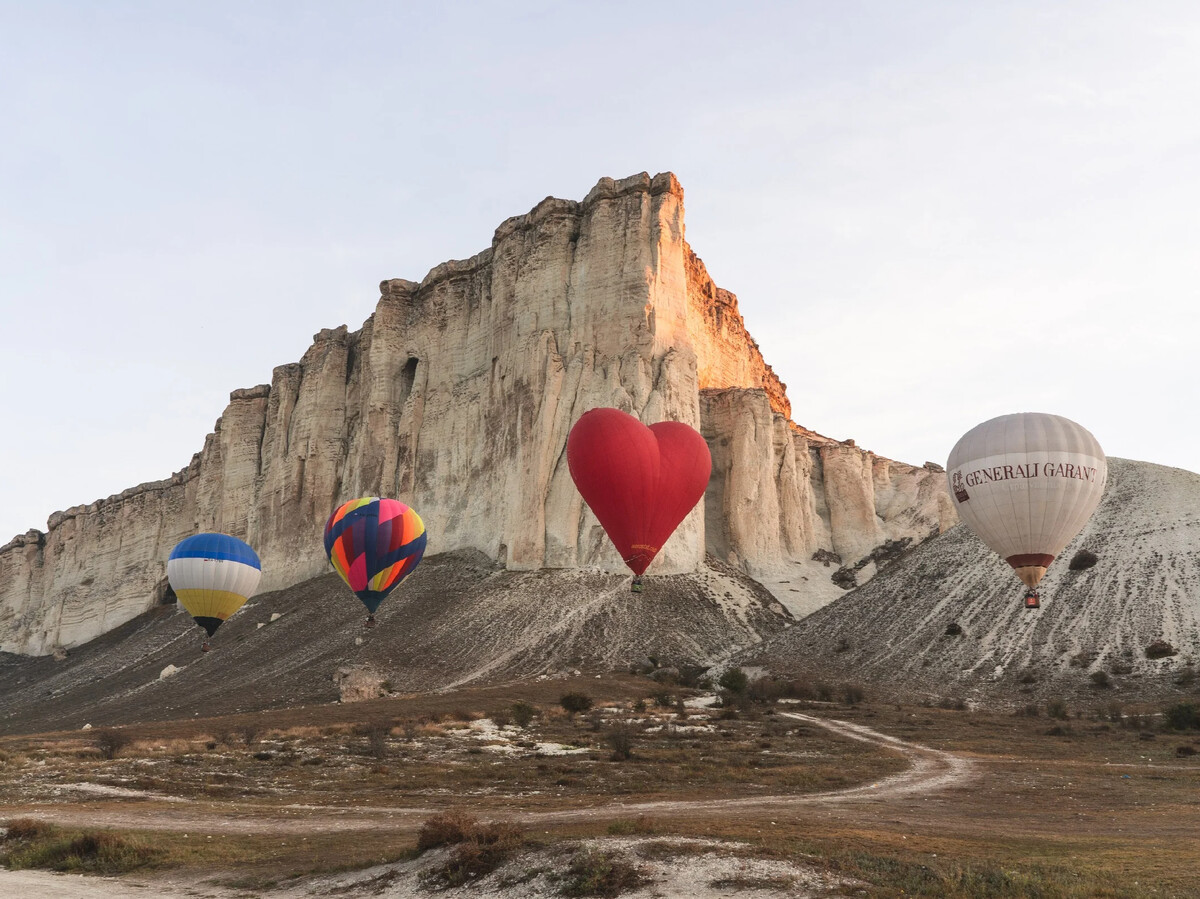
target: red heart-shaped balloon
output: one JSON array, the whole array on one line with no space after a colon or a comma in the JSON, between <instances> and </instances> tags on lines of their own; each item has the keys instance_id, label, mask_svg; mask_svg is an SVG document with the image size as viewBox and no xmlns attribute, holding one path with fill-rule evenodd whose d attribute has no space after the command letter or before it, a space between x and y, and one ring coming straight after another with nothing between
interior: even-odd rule
<instances>
[{"instance_id":1,"label":"red heart-shaped balloon","mask_svg":"<svg viewBox=\"0 0 1200 899\"><path fill-rule=\"evenodd\" d=\"M589 410L572 426L567 445L568 465L575 484L628 566L640 576L683 519L703 496L711 474L711 456L704 438L692 427L678 422L661 422L647 427L636 418L613 407Z\"/></svg>"}]
</instances>

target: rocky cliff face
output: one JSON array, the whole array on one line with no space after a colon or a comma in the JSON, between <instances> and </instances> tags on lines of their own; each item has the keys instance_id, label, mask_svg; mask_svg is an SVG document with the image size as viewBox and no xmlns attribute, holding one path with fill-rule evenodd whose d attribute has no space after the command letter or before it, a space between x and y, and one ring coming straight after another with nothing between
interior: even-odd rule
<instances>
[{"instance_id":1,"label":"rocky cliff face","mask_svg":"<svg viewBox=\"0 0 1200 899\"><path fill-rule=\"evenodd\" d=\"M817 549L841 557L833 569L857 562L889 539L919 540L953 523L941 472L893 463L792 425L786 391L747 333L733 295L716 287L684 239L682 188L670 173L600 181L582 202L549 199L497 228L491 246L471 259L440 264L420 282L385 280L376 310L359 331L321 330L300 362L275 368L271 384L235 391L200 453L175 476L51 516L46 533L32 531L0 548L0 650L38 655L81 644L154 606L166 593L165 560L174 543L195 531L216 530L247 539L263 558L263 591L283 588L325 572L321 533L330 510L349 496L394 495L419 509L429 529L429 553L476 549L510 570L587 567L621 571L620 561L571 483L563 450L570 425L594 406L617 406L649 422L673 418L702 429L714 451L714 476L706 502L686 519L652 568L654 574L697 570L707 550L765 579L791 609L820 605L841 591L829 582L829 564L810 559ZM861 567L847 576L864 580L874 569Z\"/></svg>"}]
</instances>

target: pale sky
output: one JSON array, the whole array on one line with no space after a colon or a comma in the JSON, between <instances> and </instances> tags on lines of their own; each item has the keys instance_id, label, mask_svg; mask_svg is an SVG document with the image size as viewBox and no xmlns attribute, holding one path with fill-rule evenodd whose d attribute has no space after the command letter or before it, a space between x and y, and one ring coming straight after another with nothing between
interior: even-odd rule
<instances>
[{"instance_id":1,"label":"pale sky","mask_svg":"<svg viewBox=\"0 0 1200 899\"><path fill-rule=\"evenodd\" d=\"M687 238L719 285L737 293L747 325L789 390L795 422L899 460L944 462L955 440L978 421L1015 411L1064 414L1091 429L1109 454L1200 471L1200 4L1188 2L854 2L732 3L62 2L0 0L0 385L0 544L60 511L172 473L197 453L235 388L270 382L272 367L298 360L320 327L360 326L374 308L383 278L421 279L433 265L484 250L498 224L550 195L580 200L600 177L673 170L686 189Z\"/></svg>"}]
</instances>

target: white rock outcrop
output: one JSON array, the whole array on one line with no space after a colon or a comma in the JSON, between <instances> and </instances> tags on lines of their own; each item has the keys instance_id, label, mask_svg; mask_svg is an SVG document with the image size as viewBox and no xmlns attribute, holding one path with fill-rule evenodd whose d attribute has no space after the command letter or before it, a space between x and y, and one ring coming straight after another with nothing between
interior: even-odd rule
<instances>
[{"instance_id":1,"label":"white rock outcrop","mask_svg":"<svg viewBox=\"0 0 1200 899\"><path fill-rule=\"evenodd\" d=\"M570 426L587 408L615 405L650 421L676 419L702 429L714 450L714 477L706 502L684 521L651 570L661 574L696 570L707 552L756 573L777 573L825 548L850 564L898 535L920 540L952 523L942 473L895 463L791 425L787 393L746 331L734 295L716 287L684 239L682 190L672 174L601 180L581 203L550 198L498 227L490 247L470 259L439 264L421 282L385 280L375 312L358 331L323 329L299 362L276 367L270 384L235 391L200 453L174 476L50 516L46 532L31 531L0 548L0 650L34 655L79 645L145 611L166 597L165 562L175 542L200 530L223 531L251 542L263 561L262 591L283 588L327 571L320 534L330 510L350 496L377 494L398 497L418 509L428 526L430 553L474 547L513 570L591 566L620 571L622 564L571 483L563 449Z\"/></svg>"}]
</instances>

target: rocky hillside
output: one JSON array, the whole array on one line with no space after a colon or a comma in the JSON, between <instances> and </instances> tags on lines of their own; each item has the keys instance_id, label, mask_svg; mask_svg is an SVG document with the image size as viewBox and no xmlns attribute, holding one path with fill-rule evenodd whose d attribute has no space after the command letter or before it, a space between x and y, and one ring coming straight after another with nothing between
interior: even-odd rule
<instances>
[{"instance_id":1,"label":"rocky hillside","mask_svg":"<svg viewBox=\"0 0 1200 899\"><path fill-rule=\"evenodd\" d=\"M1200 689L1200 603L1200 474L1146 463L1110 458L1110 479L1103 501L1088 525L1049 571L1041 587L1042 609L1028 612L1022 605L1023 590L1009 567L961 525L900 556L867 583L784 632L740 655L740 662L782 673L859 680L896 693L996 703L1065 696L1099 705L1113 699L1158 698ZM1096 556L1089 568L1084 554L1070 564L1083 551Z\"/></svg>"},{"instance_id":2,"label":"rocky hillside","mask_svg":"<svg viewBox=\"0 0 1200 899\"><path fill-rule=\"evenodd\" d=\"M431 556L380 608L376 629L363 628L365 610L334 573L255 598L218 630L212 653L199 653L202 632L178 605L161 605L78 649L37 658L0 653L0 734L213 715L370 698L393 692L427 691L522 677L557 676L582 668L590 672L707 664L789 627L793 619L763 588L735 569L712 560L687 575L647 576L645 593L631 594L628 577L595 571L510 571L474 550Z\"/></svg>"},{"instance_id":3,"label":"rocky hillside","mask_svg":"<svg viewBox=\"0 0 1200 899\"><path fill-rule=\"evenodd\" d=\"M570 425L594 406L618 406L648 421L679 420L700 428L714 451L714 475L704 503L686 519L650 570L664 575L696 572L710 554L762 580L791 608L804 613L838 595L829 568L862 583L874 569L857 563L889 541L915 543L955 522L940 469L899 464L794 425L787 394L744 326L735 296L715 285L684 238L683 192L673 174L601 180L581 202L549 198L497 228L490 247L468 260L439 264L420 281L384 280L375 313L355 332L344 326L319 332L301 361L276 367L270 383L236 391L200 452L173 477L51 515L46 531L32 530L0 548L0 651L39 655L78 646L155 607L166 594L165 561L175 542L197 531L222 531L249 541L263 559L263 590L280 590L326 572L320 534L329 512L348 497L373 494L398 497L418 509L427 524L430 554L472 549L510 571L549 569L620 571L622 564L572 484L563 451Z\"/></svg>"}]
</instances>

